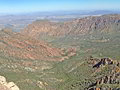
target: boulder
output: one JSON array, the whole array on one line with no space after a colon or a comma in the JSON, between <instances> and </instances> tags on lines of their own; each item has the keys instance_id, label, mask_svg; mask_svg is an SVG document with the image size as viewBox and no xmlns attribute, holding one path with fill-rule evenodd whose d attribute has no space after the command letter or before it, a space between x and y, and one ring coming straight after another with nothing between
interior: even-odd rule
<instances>
[{"instance_id":1,"label":"boulder","mask_svg":"<svg viewBox=\"0 0 120 90\"><path fill-rule=\"evenodd\" d=\"M18 86L13 82L11 82L7 83L6 78L4 76L0 76L0 90L19 90Z\"/></svg>"},{"instance_id":2,"label":"boulder","mask_svg":"<svg viewBox=\"0 0 120 90\"><path fill-rule=\"evenodd\" d=\"M1 84L0 85L0 90L11 90L9 88Z\"/></svg>"},{"instance_id":3,"label":"boulder","mask_svg":"<svg viewBox=\"0 0 120 90\"><path fill-rule=\"evenodd\" d=\"M9 82L7 85L7 87L11 89L12 90L19 90L18 86L14 84L16 83L12 82Z\"/></svg>"},{"instance_id":4,"label":"boulder","mask_svg":"<svg viewBox=\"0 0 120 90\"><path fill-rule=\"evenodd\" d=\"M0 84L6 84L6 78L4 76L0 76Z\"/></svg>"}]
</instances>

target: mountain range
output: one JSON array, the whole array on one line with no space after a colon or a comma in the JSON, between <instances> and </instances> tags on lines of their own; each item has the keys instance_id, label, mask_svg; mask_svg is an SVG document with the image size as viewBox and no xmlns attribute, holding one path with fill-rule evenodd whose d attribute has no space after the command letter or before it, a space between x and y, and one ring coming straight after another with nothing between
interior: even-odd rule
<instances>
[{"instance_id":1,"label":"mountain range","mask_svg":"<svg viewBox=\"0 0 120 90\"><path fill-rule=\"evenodd\" d=\"M36 21L29 25L28 26L23 32L26 34L27 34L33 37L41 36L42 34L45 35L43 34L47 35L45 34L52 36L58 36L73 35L91 34L98 31L99 33L104 32L111 32L111 27L119 26L120 20L119 22L120 16L120 15L105 15L101 16L91 16L83 18L70 21L66 22L59 23L53 22L46 20L42 20Z\"/></svg>"},{"instance_id":2,"label":"mountain range","mask_svg":"<svg viewBox=\"0 0 120 90\"><path fill-rule=\"evenodd\" d=\"M21 90L119 90L120 88L120 55L119 57L120 51L120 14L110 14L108 15L86 16L82 18L71 19L71 20L59 22L48 20L37 20L28 25L23 29L19 32L15 32L9 29L2 29L0 32L0 75L6 77L8 81L13 81L17 87ZM5 90L9 90L4 84L0 82L0 88L5 88ZM15 88L10 90L16 90Z\"/></svg>"}]
</instances>

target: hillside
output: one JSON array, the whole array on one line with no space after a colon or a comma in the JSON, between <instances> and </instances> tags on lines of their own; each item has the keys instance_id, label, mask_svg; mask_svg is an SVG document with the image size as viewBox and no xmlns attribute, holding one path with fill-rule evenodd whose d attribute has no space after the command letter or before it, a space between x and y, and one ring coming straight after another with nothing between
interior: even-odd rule
<instances>
[{"instance_id":1,"label":"hillside","mask_svg":"<svg viewBox=\"0 0 120 90\"><path fill-rule=\"evenodd\" d=\"M119 90L120 88L120 83L119 85L120 77L120 70L119 72L120 66L119 67L120 59L120 55L119 57L120 51L120 15L105 15L101 16L91 16L66 22L52 22L47 20L34 22L27 27L23 33L28 33L28 35L33 37L34 38L41 39L46 41L57 47L66 48L76 48L76 56L74 56L70 58L69 59L59 63L55 63L51 69L47 70L44 71L44 76L43 74L41 78L40 76L40 82L39 84L41 89L46 90L44 89L51 90ZM89 59L89 56L93 56L91 57Z\"/></svg>"},{"instance_id":2,"label":"hillside","mask_svg":"<svg viewBox=\"0 0 120 90\"><path fill-rule=\"evenodd\" d=\"M3 30L1 31L0 32L0 55L4 56L15 57L13 58L29 59L36 60L34 59L43 60L51 60L49 61L53 60L51 61L58 60L59 62L61 55L62 57L62 51L60 49L54 48L48 44L42 41L36 40L24 35L17 33L7 30Z\"/></svg>"},{"instance_id":3,"label":"hillside","mask_svg":"<svg viewBox=\"0 0 120 90\"><path fill-rule=\"evenodd\" d=\"M46 70L44 75L40 79L42 83L46 83L48 84L43 84L43 87L46 87L46 89L51 90L119 90L120 88L120 68L119 64L120 62L116 60L113 60L109 58L96 58L92 57L84 59L77 58L73 57L75 58L71 58L69 61L67 60L56 65L56 67L55 67L50 70ZM70 64L67 64L68 63Z\"/></svg>"},{"instance_id":4,"label":"hillside","mask_svg":"<svg viewBox=\"0 0 120 90\"><path fill-rule=\"evenodd\" d=\"M46 20L42 20L33 22L32 24L28 25L29 26L25 28L24 33L28 34L30 36L39 38L39 37L43 35L56 36L74 35L82 35L89 34L97 32L101 33L103 32L107 32L105 33L111 32L111 28L115 27L119 27L120 21L120 15L105 15L101 16L91 16L83 18L70 21L66 22L53 22Z\"/></svg>"}]
</instances>

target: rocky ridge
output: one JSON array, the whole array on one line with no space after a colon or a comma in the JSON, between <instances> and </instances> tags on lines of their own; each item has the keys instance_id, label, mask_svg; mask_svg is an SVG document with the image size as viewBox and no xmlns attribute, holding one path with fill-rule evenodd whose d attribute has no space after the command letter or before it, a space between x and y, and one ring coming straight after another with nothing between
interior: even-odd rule
<instances>
[{"instance_id":1,"label":"rocky ridge","mask_svg":"<svg viewBox=\"0 0 120 90\"><path fill-rule=\"evenodd\" d=\"M50 60L54 61L54 60L58 61L56 60L60 61L62 59L58 57L61 57L63 53L60 49L52 47L52 46L42 41L37 40L27 36L28 35L23 35L19 33L17 33L7 30L3 30L1 31L0 32L0 49L1 55L13 57L18 58L26 59L30 59L35 60L35 59L40 60L45 60L45 59L50 61Z\"/></svg>"},{"instance_id":2,"label":"rocky ridge","mask_svg":"<svg viewBox=\"0 0 120 90\"><path fill-rule=\"evenodd\" d=\"M109 58L103 58L99 60L100 59L91 58L90 60L91 60L93 65L92 65L94 69L95 67L95 72L98 71L96 72L100 72L101 69L107 67L108 67L108 71L109 70L106 74L102 73L102 74L97 76L96 78L96 82L95 82L90 85L89 84L88 90L119 90L120 88L120 62L119 62L115 60L113 60Z\"/></svg>"},{"instance_id":3,"label":"rocky ridge","mask_svg":"<svg viewBox=\"0 0 120 90\"><path fill-rule=\"evenodd\" d=\"M80 19L72 20L74 21L62 22L52 22L47 20L43 21L45 20L36 21L29 25L25 29L22 33L27 34L30 36L39 38L42 35L57 36L74 35L81 35L90 34L98 31L99 33L104 32L110 32L111 28L111 27L118 26L120 23L120 15L105 15L101 16L93 16L85 17Z\"/></svg>"}]
</instances>

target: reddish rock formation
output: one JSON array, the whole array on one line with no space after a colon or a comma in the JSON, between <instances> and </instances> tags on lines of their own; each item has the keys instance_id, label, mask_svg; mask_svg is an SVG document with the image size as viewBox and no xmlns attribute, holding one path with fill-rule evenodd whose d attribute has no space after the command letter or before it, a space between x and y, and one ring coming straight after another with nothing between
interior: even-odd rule
<instances>
[{"instance_id":1,"label":"reddish rock formation","mask_svg":"<svg viewBox=\"0 0 120 90\"><path fill-rule=\"evenodd\" d=\"M38 38L43 35L57 36L72 35L84 35L89 33L90 34L94 32L94 31L98 31L99 29L99 33L102 32L109 32L110 29L112 25L119 25L120 23L120 15L105 15L101 16L91 16L79 19L78 19L71 21L60 23L53 22L47 21L38 21L34 22L26 27L24 31L22 33L26 34L30 36Z\"/></svg>"},{"instance_id":2,"label":"reddish rock formation","mask_svg":"<svg viewBox=\"0 0 120 90\"><path fill-rule=\"evenodd\" d=\"M29 59L36 60L34 59L43 60L58 60L58 61L62 59L58 57L61 57L63 52L60 49L54 48L50 45L42 41L37 40L25 35L21 35L20 33L15 33L11 31L7 30L2 30L4 31L0 31L0 52L4 54L6 56L14 57L16 58Z\"/></svg>"}]
</instances>

